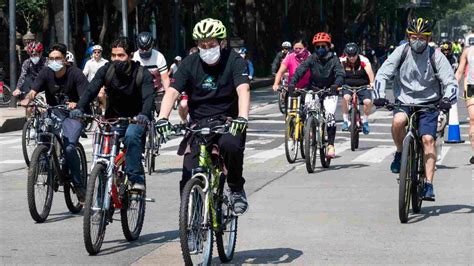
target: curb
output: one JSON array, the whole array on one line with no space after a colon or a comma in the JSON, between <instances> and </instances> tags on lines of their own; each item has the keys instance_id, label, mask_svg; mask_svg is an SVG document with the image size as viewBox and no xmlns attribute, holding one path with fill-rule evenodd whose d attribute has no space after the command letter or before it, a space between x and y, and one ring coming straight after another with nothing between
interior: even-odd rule
<instances>
[{"instance_id":1,"label":"curb","mask_svg":"<svg viewBox=\"0 0 474 266\"><path fill-rule=\"evenodd\" d=\"M24 124L26 120L27 119L23 116L24 117L19 117L6 119L4 123L0 126L0 133L2 133L19 130L22 129Z\"/></svg>"}]
</instances>

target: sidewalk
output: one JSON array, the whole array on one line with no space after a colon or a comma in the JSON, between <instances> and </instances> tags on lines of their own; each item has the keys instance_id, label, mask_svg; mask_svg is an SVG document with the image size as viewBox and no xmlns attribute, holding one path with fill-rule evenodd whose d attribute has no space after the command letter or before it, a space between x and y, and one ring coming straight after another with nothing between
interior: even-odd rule
<instances>
[{"instance_id":1,"label":"sidewalk","mask_svg":"<svg viewBox=\"0 0 474 266\"><path fill-rule=\"evenodd\" d=\"M8 132L22 129L23 125L25 121L25 110L21 106L17 108L0 108L0 133ZM256 78L251 82L251 86L252 90L263 87L273 85L273 77L263 77L261 78Z\"/></svg>"}]
</instances>

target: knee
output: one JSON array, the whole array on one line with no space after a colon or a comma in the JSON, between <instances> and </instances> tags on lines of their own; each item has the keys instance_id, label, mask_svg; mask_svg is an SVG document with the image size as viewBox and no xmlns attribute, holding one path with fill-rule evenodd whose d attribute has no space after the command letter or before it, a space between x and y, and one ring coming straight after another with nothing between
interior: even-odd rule
<instances>
[{"instance_id":1,"label":"knee","mask_svg":"<svg viewBox=\"0 0 474 266\"><path fill-rule=\"evenodd\" d=\"M396 115L393 120L392 125L393 128L396 129L400 129L405 127L406 123L406 118L402 116L398 116Z\"/></svg>"},{"instance_id":2,"label":"knee","mask_svg":"<svg viewBox=\"0 0 474 266\"><path fill-rule=\"evenodd\" d=\"M131 144L140 144L142 140L142 138L141 138L144 131L144 129L142 126L134 124L130 124L132 125L129 125L126 131L125 138L125 145L129 146Z\"/></svg>"},{"instance_id":3,"label":"knee","mask_svg":"<svg viewBox=\"0 0 474 266\"><path fill-rule=\"evenodd\" d=\"M76 148L75 145L71 144L69 144L65 146L65 153L69 155L72 154L74 154L76 152Z\"/></svg>"},{"instance_id":4,"label":"knee","mask_svg":"<svg viewBox=\"0 0 474 266\"><path fill-rule=\"evenodd\" d=\"M423 135L422 138L423 145L426 147L429 147L434 146L435 142L434 137L430 135Z\"/></svg>"},{"instance_id":5,"label":"knee","mask_svg":"<svg viewBox=\"0 0 474 266\"><path fill-rule=\"evenodd\" d=\"M372 100L370 99L364 99L363 102L365 105L368 105L372 103Z\"/></svg>"},{"instance_id":6,"label":"knee","mask_svg":"<svg viewBox=\"0 0 474 266\"><path fill-rule=\"evenodd\" d=\"M344 100L347 102L351 101L351 96L348 94L347 94L343 96Z\"/></svg>"}]
</instances>

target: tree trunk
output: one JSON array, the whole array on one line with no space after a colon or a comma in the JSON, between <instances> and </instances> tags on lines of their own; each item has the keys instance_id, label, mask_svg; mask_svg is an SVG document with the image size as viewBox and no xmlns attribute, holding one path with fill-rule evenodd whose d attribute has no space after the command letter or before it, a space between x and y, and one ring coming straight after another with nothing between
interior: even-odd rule
<instances>
[{"instance_id":1,"label":"tree trunk","mask_svg":"<svg viewBox=\"0 0 474 266\"><path fill-rule=\"evenodd\" d=\"M102 22L102 28L99 37L99 42L100 44L104 44L104 41L105 35L108 29L109 19L109 12L110 4L107 0L105 4L104 3Z\"/></svg>"},{"instance_id":2,"label":"tree trunk","mask_svg":"<svg viewBox=\"0 0 474 266\"><path fill-rule=\"evenodd\" d=\"M52 0L52 5L54 17L54 26L55 30L54 35L54 40L63 42L62 37L64 34L64 30L65 30L63 26L64 17L63 8L63 0Z\"/></svg>"},{"instance_id":3,"label":"tree trunk","mask_svg":"<svg viewBox=\"0 0 474 266\"><path fill-rule=\"evenodd\" d=\"M255 0L245 0L245 12L246 28L245 35L241 37L243 37L246 45L250 48L255 47L256 41L256 19L255 4Z\"/></svg>"}]
</instances>

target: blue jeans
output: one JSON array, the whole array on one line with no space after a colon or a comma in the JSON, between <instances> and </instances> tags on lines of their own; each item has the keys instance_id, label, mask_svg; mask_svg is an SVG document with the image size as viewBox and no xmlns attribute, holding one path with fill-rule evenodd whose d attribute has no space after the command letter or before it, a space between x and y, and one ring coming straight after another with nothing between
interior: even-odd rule
<instances>
[{"instance_id":1,"label":"blue jeans","mask_svg":"<svg viewBox=\"0 0 474 266\"><path fill-rule=\"evenodd\" d=\"M125 170L129 180L134 183L144 183L144 171L142 163L142 155L144 151L144 136L145 130L144 126L139 125L135 124L130 124L126 127L117 127L113 129L119 133L121 137L125 135L124 143L126 148L126 155L125 159L126 165Z\"/></svg>"},{"instance_id":2,"label":"blue jeans","mask_svg":"<svg viewBox=\"0 0 474 266\"><path fill-rule=\"evenodd\" d=\"M83 127L82 123L76 120L68 118L65 118L62 124L63 138L63 148L65 152L66 163L72 175L74 183L77 185L82 186L83 182L80 170L80 161L79 156L76 149L77 144L82 131Z\"/></svg>"}]
</instances>

